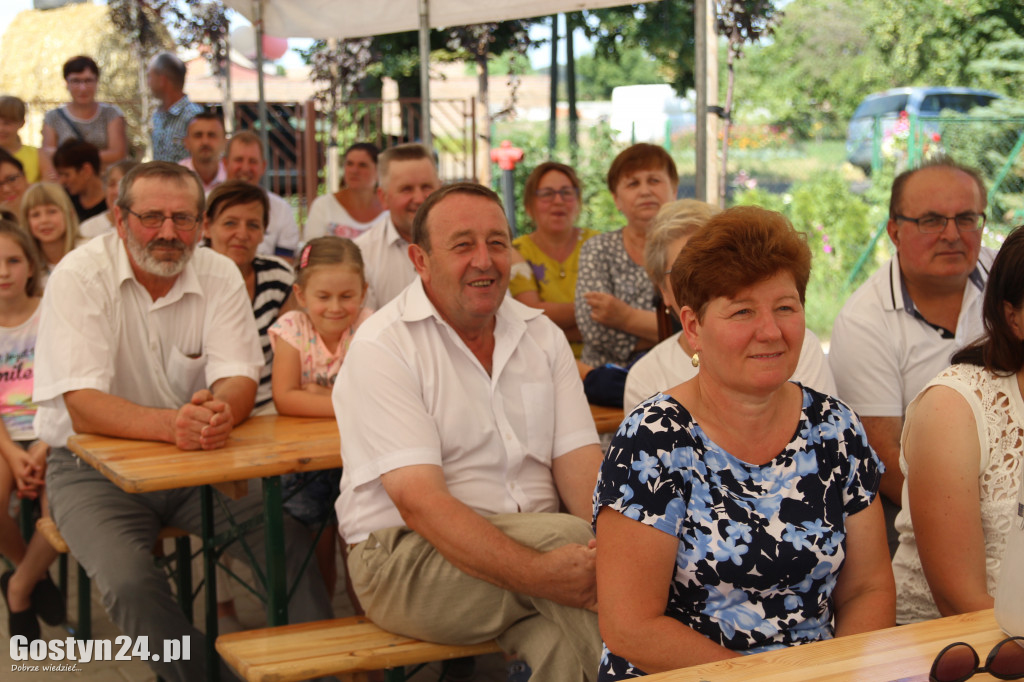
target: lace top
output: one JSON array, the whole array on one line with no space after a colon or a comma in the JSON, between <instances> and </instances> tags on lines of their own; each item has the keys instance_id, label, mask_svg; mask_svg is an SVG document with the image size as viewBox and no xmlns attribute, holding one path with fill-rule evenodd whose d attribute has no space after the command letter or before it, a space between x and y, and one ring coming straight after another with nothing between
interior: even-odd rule
<instances>
[{"instance_id":1,"label":"lace top","mask_svg":"<svg viewBox=\"0 0 1024 682\"><path fill-rule=\"evenodd\" d=\"M956 390L970 406L976 422L981 455L979 473L980 508L985 542L988 593L993 595L1005 546L1005 540L1014 515L1018 482L1021 478L1022 452L1024 445L1024 403L1014 375L1004 377L995 375L978 366L965 364L951 366L928 384L907 408L906 423L910 423L920 398L931 386L942 385ZM902 508L895 522L900 544L893 560L893 568L897 586L897 623L904 624L940 617L922 568L910 517L907 487L905 482L902 497ZM900 468L906 474L908 469L905 457L901 453ZM902 447L907 431L906 426L901 441Z\"/></svg>"}]
</instances>

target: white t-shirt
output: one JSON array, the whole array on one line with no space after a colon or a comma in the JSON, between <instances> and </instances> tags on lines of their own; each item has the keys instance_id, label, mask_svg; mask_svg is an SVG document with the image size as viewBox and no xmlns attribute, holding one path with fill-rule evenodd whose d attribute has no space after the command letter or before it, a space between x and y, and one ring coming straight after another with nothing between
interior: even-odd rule
<instances>
[{"instance_id":1,"label":"white t-shirt","mask_svg":"<svg viewBox=\"0 0 1024 682\"><path fill-rule=\"evenodd\" d=\"M370 318L357 331L331 394L342 440L344 467L337 507L341 536L349 543L361 542L376 530L405 525L380 480L382 473L419 464L441 465L449 492L480 514L559 511L559 497L551 470L552 460L581 447L599 442L573 356L563 332L538 310L506 297L497 313L492 371L490 375L430 302L419 281Z\"/></svg>"},{"instance_id":2,"label":"white t-shirt","mask_svg":"<svg viewBox=\"0 0 1024 682\"><path fill-rule=\"evenodd\" d=\"M365 222L358 221L343 207L332 193L316 197L310 207L304 230L304 240L307 242L317 237L331 235L353 239L363 233L378 220L380 216Z\"/></svg>"},{"instance_id":3,"label":"white t-shirt","mask_svg":"<svg viewBox=\"0 0 1024 682\"><path fill-rule=\"evenodd\" d=\"M108 233L65 255L51 275L42 302L33 398L39 406L34 423L40 438L52 446L64 446L73 429L63 401L64 392L92 388L145 406L174 409L189 401L193 393L225 377L244 376L258 382L263 356L248 295L241 275L234 262L210 249L198 248L168 293L155 301L134 276L124 244L116 233Z\"/></svg>"},{"instance_id":4,"label":"white t-shirt","mask_svg":"<svg viewBox=\"0 0 1024 682\"><path fill-rule=\"evenodd\" d=\"M300 242L299 231L292 206L282 197L272 192L268 192L269 208L269 222L264 238L256 250L258 255L271 255L289 258L294 256Z\"/></svg>"},{"instance_id":5,"label":"white t-shirt","mask_svg":"<svg viewBox=\"0 0 1024 682\"><path fill-rule=\"evenodd\" d=\"M679 342L681 331L657 344L631 367L626 379L623 405L625 413L629 414L641 402L651 396L669 389L694 377L699 369L692 367L691 358L686 356ZM805 386L833 396L836 391L835 383L818 338L810 329L806 329L800 356L792 378Z\"/></svg>"},{"instance_id":6,"label":"white t-shirt","mask_svg":"<svg viewBox=\"0 0 1024 682\"><path fill-rule=\"evenodd\" d=\"M948 366L953 353L983 335L982 304L984 287L996 251L982 247L976 267L966 284L955 335L938 329L918 316L904 285L897 256L881 267L848 299L835 320L830 344L829 359L839 392L838 397L848 404L862 417L902 417L908 404L929 381Z\"/></svg>"},{"instance_id":7,"label":"white t-shirt","mask_svg":"<svg viewBox=\"0 0 1024 682\"><path fill-rule=\"evenodd\" d=\"M79 226L79 235L84 240L88 240L114 230L114 226L109 217L109 212L103 212L84 221Z\"/></svg>"},{"instance_id":8,"label":"white t-shirt","mask_svg":"<svg viewBox=\"0 0 1024 682\"><path fill-rule=\"evenodd\" d=\"M0 401L0 416L11 440L17 441L29 441L35 438L33 423L36 407L32 397L35 352L38 333L41 306L37 306L36 310L23 323L14 327L0 327Z\"/></svg>"},{"instance_id":9,"label":"white t-shirt","mask_svg":"<svg viewBox=\"0 0 1024 682\"><path fill-rule=\"evenodd\" d=\"M369 286L365 306L372 309L379 309L396 297L411 283L417 279L417 273L408 254L409 244L399 233L389 215L386 211L368 230L353 241L360 248L364 263L365 276Z\"/></svg>"}]
</instances>

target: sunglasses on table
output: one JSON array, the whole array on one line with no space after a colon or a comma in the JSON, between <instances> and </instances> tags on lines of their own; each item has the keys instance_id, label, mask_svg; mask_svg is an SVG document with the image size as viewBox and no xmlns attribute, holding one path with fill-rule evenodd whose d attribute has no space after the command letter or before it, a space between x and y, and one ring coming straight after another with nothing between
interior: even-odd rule
<instances>
[{"instance_id":1,"label":"sunglasses on table","mask_svg":"<svg viewBox=\"0 0 1024 682\"><path fill-rule=\"evenodd\" d=\"M963 682L978 673L986 673L1000 680L1013 680L1024 679L1024 637L1010 637L996 644L988 655L984 666L980 666L980 657L972 646L963 642L956 642L945 647L934 660L929 676L929 682Z\"/></svg>"}]
</instances>

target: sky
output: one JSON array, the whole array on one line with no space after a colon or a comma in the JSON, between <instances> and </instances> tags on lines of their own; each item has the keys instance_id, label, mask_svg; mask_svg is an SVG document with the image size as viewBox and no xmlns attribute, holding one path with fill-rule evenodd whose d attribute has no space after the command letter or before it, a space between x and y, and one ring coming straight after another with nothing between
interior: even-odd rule
<instances>
[{"instance_id":1,"label":"sky","mask_svg":"<svg viewBox=\"0 0 1024 682\"><path fill-rule=\"evenodd\" d=\"M25 10L32 9L32 0L0 0L0 37L6 30L8 25L18 13ZM546 44L530 51L529 55L531 62L535 68L544 68L550 66L550 45ZM307 46L309 41L293 39L289 41L291 49L281 61L284 66L289 67L301 65L301 61L293 48ZM551 34L550 26L535 26L531 31L531 38L536 40L549 39ZM591 51L589 43L577 32L574 42L575 51L577 56ZM233 23L247 23L239 14L231 13ZM559 50L560 61L564 61L564 39ZM560 30L564 32L564 23Z\"/></svg>"}]
</instances>

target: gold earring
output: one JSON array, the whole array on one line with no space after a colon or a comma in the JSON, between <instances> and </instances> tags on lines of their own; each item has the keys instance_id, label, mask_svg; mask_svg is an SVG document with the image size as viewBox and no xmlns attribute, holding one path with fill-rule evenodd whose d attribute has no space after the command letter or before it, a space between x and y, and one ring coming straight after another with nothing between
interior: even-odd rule
<instances>
[{"instance_id":1,"label":"gold earring","mask_svg":"<svg viewBox=\"0 0 1024 682\"><path fill-rule=\"evenodd\" d=\"M697 352L696 352L692 355L691 360L691 362L692 366L696 368L699 367L700 363L700 358Z\"/></svg>"}]
</instances>

